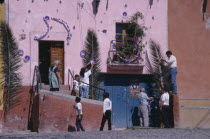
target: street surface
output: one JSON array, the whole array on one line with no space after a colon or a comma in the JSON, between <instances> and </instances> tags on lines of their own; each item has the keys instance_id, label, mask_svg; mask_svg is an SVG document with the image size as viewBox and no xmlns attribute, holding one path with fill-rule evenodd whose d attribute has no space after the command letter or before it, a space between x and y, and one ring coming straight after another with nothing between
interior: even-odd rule
<instances>
[{"instance_id":1,"label":"street surface","mask_svg":"<svg viewBox=\"0 0 210 139\"><path fill-rule=\"evenodd\" d=\"M0 134L0 139L210 139L210 129L137 129L133 130L129 129L130 130L112 131L107 131L99 132L101 131L85 132L76 132L56 133L38 133L40 134L34 133L8 133Z\"/></svg>"}]
</instances>

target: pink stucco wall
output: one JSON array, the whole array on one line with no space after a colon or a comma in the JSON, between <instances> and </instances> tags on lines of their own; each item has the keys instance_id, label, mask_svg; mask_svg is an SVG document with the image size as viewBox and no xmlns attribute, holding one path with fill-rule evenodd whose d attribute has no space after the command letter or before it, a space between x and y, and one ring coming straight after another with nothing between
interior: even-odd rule
<instances>
[{"instance_id":1,"label":"pink stucco wall","mask_svg":"<svg viewBox=\"0 0 210 139\"><path fill-rule=\"evenodd\" d=\"M145 18L144 24L149 28L145 35L147 35L144 40L145 43L152 39L159 43L163 52L168 48L168 35L167 14L168 0L154 0L151 9L148 0L101 0L98 11L98 14L95 16L92 11L92 0L50 0L46 1L40 0L5 0L6 14L6 18L12 28L20 49L24 49L25 55L31 55L31 61L27 63L23 63L21 70L24 78L23 83L25 85L30 85L32 81L34 66L38 64L38 42L34 40L35 35L43 35L46 31L46 26L42 18L47 15L51 17L54 17L62 19L67 22L71 30L72 37L68 46L66 40L67 32L61 24L51 21L50 22L52 29L47 37L42 40L57 40L65 42L64 50L65 52L64 60L65 66L64 65L65 73L65 84L67 84L67 72L70 68L74 73L78 73L82 65L82 60L79 53L84 48L84 43L88 28L92 28L96 31L98 38L100 47L101 59L102 63L101 64L102 72L106 72L107 66L106 64L108 52L110 45L110 41L115 39L115 22L126 22L129 18L123 18L122 14L125 10L129 16L138 11L142 12ZM19 41L19 34L26 34L26 39ZM104 29L108 30L106 34L100 33ZM78 5L84 3L82 8ZM108 9L106 9L107 3L108 1ZM76 29L72 29L74 25ZM127 7L124 7L126 3Z\"/></svg>"}]
</instances>

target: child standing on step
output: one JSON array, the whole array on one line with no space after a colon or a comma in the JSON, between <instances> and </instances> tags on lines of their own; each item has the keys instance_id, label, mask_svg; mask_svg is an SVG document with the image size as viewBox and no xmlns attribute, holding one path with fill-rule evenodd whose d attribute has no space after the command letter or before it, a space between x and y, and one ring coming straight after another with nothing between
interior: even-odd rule
<instances>
[{"instance_id":1,"label":"child standing on step","mask_svg":"<svg viewBox=\"0 0 210 139\"><path fill-rule=\"evenodd\" d=\"M76 109L76 125L77 131L80 131L80 129L83 131L85 131L82 125L83 114L82 111L82 104L80 103L81 99L82 98L76 97L75 101L76 103L77 104L73 107Z\"/></svg>"},{"instance_id":2,"label":"child standing on step","mask_svg":"<svg viewBox=\"0 0 210 139\"><path fill-rule=\"evenodd\" d=\"M80 76L79 75L75 75L75 78L73 82L73 89L71 95L75 96L80 97L79 88Z\"/></svg>"}]
</instances>

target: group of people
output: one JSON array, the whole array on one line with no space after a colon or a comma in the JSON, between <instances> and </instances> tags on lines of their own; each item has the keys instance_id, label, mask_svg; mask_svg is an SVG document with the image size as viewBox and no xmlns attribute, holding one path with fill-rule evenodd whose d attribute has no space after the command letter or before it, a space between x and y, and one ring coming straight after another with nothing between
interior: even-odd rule
<instances>
[{"instance_id":1,"label":"group of people","mask_svg":"<svg viewBox=\"0 0 210 139\"><path fill-rule=\"evenodd\" d=\"M89 77L91 74L93 70L93 66L94 64L90 62L91 63L89 63L83 67L82 67L80 71L80 75L75 75L75 78L73 82L73 89L71 95L73 95L79 97L85 98L89 98ZM89 65L91 65L91 68L90 69L86 71L86 70Z\"/></svg>"},{"instance_id":2,"label":"group of people","mask_svg":"<svg viewBox=\"0 0 210 139\"><path fill-rule=\"evenodd\" d=\"M75 75L75 78L73 82L73 90L72 95L73 95L77 96L75 100L76 104L74 107L76 110L76 123L77 131L81 131L79 130L85 131L82 125L83 114L82 111L82 104L80 103L81 99L80 97L84 98L88 98L89 90L89 76L91 75L93 68L94 64L95 63L91 62L81 68L80 73L80 75ZM140 126L148 127L149 125L149 119L148 102L153 100L153 97L149 98L145 92L145 88L141 88L140 93L138 96L138 98L140 105ZM49 74L50 90L53 91L59 91L60 83L62 83L63 82L60 76L58 66L59 62L57 59L49 69ZM168 92L166 92L164 88L161 91L162 93L159 104L160 104L160 109L162 113L162 117L164 126L165 128L169 128L170 127L169 114L169 96ZM167 63L170 68L171 81L172 85L173 93L177 94L176 76L177 74L177 64L176 57L172 55L172 51L167 51L166 54L168 58L167 60L162 59L161 61ZM104 93L103 96L104 100L103 105L103 115L101 123L100 131L102 131L106 120L108 120L108 129L111 130L111 115L112 103L109 98L109 93ZM91 65L90 69L86 71L86 70L89 65Z\"/></svg>"},{"instance_id":3,"label":"group of people","mask_svg":"<svg viewBox=\"0 0 210 139\"><path fill-rule=\"evenodd\" d=\"M85 130L82 124L83 114L82 109L81 98L79 97L85 98L89 98L89 77L91 74L93 70L94 62L89 62L88 64L81 68L80 73L80 75L75 75L75 77L73 83L73 89L71 95L72 95L76 96L75 101L76 104L72 107L76 110L76 130L79 131L85 131ZM63 82L61 76L60 77L60 72L58 68L59 62L60 61L56 60L53 65L49 68L49 75L50 91L59 91L60 85ZM107 92L103 94L103 101L104 99L103 106L103 115L100 128L100 131L103 131L104 125L107 120L108 122L108 130L110 130L112 129L111 124L111 115L112 103L110 99L109 98L109 92L108 94ZM89 65L91 65L90 69L86 70Z\"/></svg>"},{"instance_id":4,"label":"group of people","mask_svg":"<svg viewBox=\"0 0 210 139\"><path fill-rule=\"evenodd\" d=\"M153 101L153 98L151 97L149 98L146 93L144 88L141 88L140 93L138 96L138 100L140 105L139 109L140 111L140 126L145 127L149 127L149 110L148 105L149 107L149 101ZM163 89L161 90L162 94L159 102L159 106L162 114L162 118L164 126L164 128L170 128L169 111L170 110L169 103L169 93ZM111 130L112 128L111 121L111 117L112 103L110 99L109 98L109 92L108 94L107 92L103 94L103 115L100 128L100 131L103 131L104 126L106 121L108 121L108 130ZM83 114L82 109L81 99L80 97L76 97L75 101L76 103L77 104L73 106L76 110L76 125L77 131L81 131L79 130L85 131L82 125Z\"/></svg>"},{"instance_id":5,"label":"group of people","mask_svg":"<svg viewBox=\"0 0 210 139\"><path fill-rule=\"evenodd\" d=\"M94 64L93 62L89 62L88 64L81 68L80 73L80 75L75 75L73 83L73 89L71 95L74 95L79 97L88 98L89 96L89 76L91 75L93 68ZM63 82L61 76L60 77L60 72L58 68L59 62L58 60L55 60L53 65L49 67L49 77L50 91L59 91L60 85ZM91 65L91 68L86 71L86 70L89 65Z\"/></svg>"},{"instance_id":6,"label":"group of people","mask_svg":"<svg viewBox=\"0 0 210 139\"><path fill-rule=\"evenodd\" d=\"M107 92L103 94L103 113L100 129L100 131L103 131L104 126L106 121L108 121L108 130L111 130L112 129L111 122L111 117L112 103L110 99L109 98L109 92L108 94ZM76 125L77 131L85 131L85 130L82 124L83 115L82 108L81 99L80 97L76 97L75 102L76 103L73 107L75 108L76 112Z\"/></svg>"},{"instance_id":7,"label":"group of people","mask_svg":"<svg viewBox=\"0 0 210 139\"><path fill-rule=\"evenodd\" d=\"M149 104L148 102L153 100L153 97L149 98L145 92L145 89L143 88L140 89L140 95L139 93L138 98L140 106L140 126L148 127L149 125L149 113L148 108ZM162 120L165 128L170 128L169 111L170 113L169 98L169 94L166 90L164 85L162 85L161 94L162 92L162 94L159 101L159 105L161 112L162 116ZM172 53L171 51L167 51L166 53L167 59L161 59L162 62L166 63L170 70L170 79L172 86L172 90L173 94L177 94L177 87L176 78L178 70L177 69L177 62L176 58Z\"/></svg>"},{"instance_id":8,"label":"group of people","mask_svg":"<svg viewBox=\"0 0 210 139\"><path fill-rule=\"evenodd\" d=\"M146 93L144 88L141 88L140 90L140 94L138 95L138 99L140 106L139 108L140 112L140 126L145 127L149 127L149 103L147 102L152 101L153 101L153 98L151 97L149 98ZM162 115L162 119L164 126L164 128L170 128L169 111L170 110L169 103L169 93L164 90L166 89L162 89L161 92L162 94L160 98L159 105Z\"/></svg>"}]
</instances>

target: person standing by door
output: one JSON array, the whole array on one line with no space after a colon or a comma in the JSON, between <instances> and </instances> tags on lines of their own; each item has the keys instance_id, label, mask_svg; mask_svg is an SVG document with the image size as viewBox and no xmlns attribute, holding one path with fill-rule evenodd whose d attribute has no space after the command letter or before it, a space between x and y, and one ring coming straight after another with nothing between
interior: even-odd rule
<instances>
[{"instance_id":1,"label":"person standing by door","mask_svg":"<svg viewBox=\"0 0 210 139\"><path fill-rule=\"evenodd\" d=\"M60 72L57 66L58 66L60 62L58 61L60 60L55 60L53 65L51 67L50 65L49 72L49 77L50 91L59 91L60 85L61 83L62 85L62 80L60 74Z\"/></svg>"},{"instance_id":2,"label":"person standing by door","mask_svg":"<svg viewBox=\"0 0 210 139\"><path fill-rule=\"evenodd\" d=\"M167 51L166 54L168 58L167 60L162 59L162 61L166 62L170 68L170 72L172 87L174 95L175 94L177 94L177 87L176 78L178 70L177 69L177 62L176 58L172 53L171 51Z\"/></svg>"},{"instance_id":3,"label":"person standing by door","mask_svg":"<svg viewBox=\"0 0 210 139\"><path fill-rule=\"evenodd\" d=\"M83 114L82 111L82 104L80 103L81 99L82 98L76 97L75 99L76 105L74 107L76 111L76 125L77 131L80 131L80 129L83 131L85 131L82 125Z\"/></svg>"},{"instance_id":4,"label":"person standing by door","mask_svg":"<svg viewBox=\"0 0 210 139\"><path fill-rule=\"evenodd\" d=\"M100 128L100 131L104 131L103 130L106 120L108 120L108 130L109 130L113 129L111 127L111 117L112 103L110 99L109 98L109 92L108 94L107 92L103 94L103 100L104 98L103 107L103 115Z\"/></svg>"},{"instance_id":5,"label":"person standing by door","mask_svg":"<svg viewBox=\"0 0 210 139\"><path fill-rule=\"evenodd\" d=\"M162 116L164 127L165 128L170 128L169 113L170 109L169 104L169 93L164 90L166 89L163 89L161 90L162 94L160 100L159 104L160 102L160 108L162 112Z\"/></svg>"},{"instance_id":6,"label":"person standing by door","mask_svg":"<svg viewBox=\"0 0 210 139\"><path fill-rule=\"evenodd\" d=\"M152 99L154 98L149 98L145 92L145 89L143 88L140 89L140 94L138 95L138 99L140 106L140 126L147 127L149 126L149 116L148 105L148 101L154 100Z\"/></svg>"},{"instance_id":7,"label":"person standing by door","mask_svg":"<svg viewBox=\"0 0 210 139\"><path fill-rule=\"evenodd\" d=\"M81 97L86 98L88 98L89 90L89 77L91 74L92 73L94 64L88 63L85 67L81 68L80 73L80 82L81 82L79 90L81 94ZM85 72L87 67L89 66L90 64L91 66L90 70L89 70L86 72Z\"/></svg>"}]
</instances>

